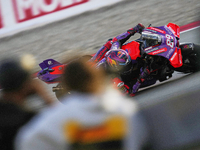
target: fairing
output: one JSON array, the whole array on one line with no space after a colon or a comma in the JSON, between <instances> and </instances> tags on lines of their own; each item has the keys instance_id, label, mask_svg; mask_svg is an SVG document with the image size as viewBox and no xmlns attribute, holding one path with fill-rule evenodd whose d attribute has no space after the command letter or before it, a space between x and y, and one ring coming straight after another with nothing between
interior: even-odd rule
<instances>
[{"instance_id":1,"label":"fairing","mask_svg":"<svg viewBox=\"0 0 200 150\"><path fill-rule=\"evenodd\" d=\"M179 43L178 39L180 38L180 29L178 25L171 23L170 22L167 26L153 27L149 27L143 30L143 32L160 35L162 39L162 42L158 45L144 48L144 52L150 55L155 55L162 56L166 58L170 61L170 63L174 68L181 67L182 65L182 57L181 52L179 46L178 48Z\"/></svg>"},{"instance_id":2,"label":"fairing","mask_svg":"<svg viewBox=\"0 0 200 150\"><path fill-rule=\"evenodd\" d=\"M140 44L138 42L134 41L130 42L122 46L122 49L126 50L129 54L132 60L136 60L136 58L141 56L140 53Z\"/></svg>"},{"instance_id":3,"label":"fairing","mask_svg":"<svg viewBox=\"0 0 200 150\"><path fill-rule=\"evenodd\" d=\"M42 69L37 75L38 78L47 83L52 83L59 82L60 80L61 75L63 74L64 68L66 65L60 63L52 59L48 59L46 60L39 64L39 65Z\"/></svg>"}]
</instances>

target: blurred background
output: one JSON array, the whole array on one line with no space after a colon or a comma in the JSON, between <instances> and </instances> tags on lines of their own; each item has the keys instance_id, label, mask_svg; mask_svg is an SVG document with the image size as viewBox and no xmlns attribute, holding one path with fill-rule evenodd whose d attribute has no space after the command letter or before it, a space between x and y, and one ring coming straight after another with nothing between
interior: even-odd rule
<instances>
[{"instance_id":1,"label":"blurred background","mask_svg":"<svg viewBox=\"0 0 200 150\"><path fill-rule=\"evenodd\" d=\"M33 73L34 73L40 70L39 63L46 59L52 58L60 62L65 62L65 60L75 54L79 54L82 55L95 53L107 40L120 34L140 23L144 24L147 27L150 23L153 26L161 26L166 25L171 22L181 26L200 21L200 5L199 0L135 0L81 0L77 1L69 0L64 1L56 0L40 0L36 1L30 0L1 0L0 35L0 53L1 51L0 59L7 57L12 57L30 54L24 60L24 64L31 62L30 63L33 68ZM180 35L181 42L193 42L200 45L200 27L191 32L183 33ZM56 96L51 91L51 86L45 84L53 96ZM131 40L136 39L140 36L136 34ZM183 75L177 74L174 79L178 78Z\"/></svg>"},{"instance_id":2,"label":"blurred background","mask_svg":"<svg viewBox=\"0 0 200 150\"><path fill-rule=\"evenodd\" d=\"M195 29L190 25L187 31L180 34L180 42L193 42L200 45L200 0L76 0L36 0L0 0L0 60L7 57L21 56L27 54L24 58L24 64L29 63L33 68L32 72L34 73L40 70L39 63L46 59L54 59L60 62L64 62L74 54L78 54L82 55L95 53L107 40L120 34L140 23L146 26L150 24L153 26L161 26L166 25L170 22L174 23L182 27L189 24L193 23ZM191 75L184 75L176 73L174 77L162 85L157 84L149 89L145 89L137 94L134 98L142 108L145 116L150 116L156 122L169 121L165 124L170 126L171 120L175 118L174 125L176 133L173 137L179 137L183 134L181 139L177 142L182 144L186 141L200 140L200 119L196 120L200 114L199 95L200 85L199 72ZM174 114L166 118L155 118L156 114L159 114L160 110L167 110L162 114ZM40 107L41 103L35 104L35 97L32 97L27 104ZM48 89L50 94L56 99L55 95L51 90L52 86L45 84ZM187 118L188 113L192 123L197 123L193 126L189 126L190 122L184 122ZM136 35L130 39L137 39L140 35ZM175 111L177 110L175 106L179 106L179 111ZM171 137L166 134L162 137ZM187 100L193 100L193 103ZM193 129L193 133L189 131ZM190 109L195 110L190 112ZM173 131L169 133L174 133Z\"/></svg>"},{"instance_id":3,"label":"blurred background","mask_svg":"<svg viewBox=\"0 0 200 150\"><path fill-rule=\"evenodd\" d=\"M171 22L175 23L181 26L200 20L200 5L199 0L139 0L102 0L104 1L92 0L66 1L66 4L62 5L66 7L59 8L61 1L57 0L44 0L41 8L46 11L41 12L36 7L37 1L27 0L26 1L22 0L5 1L1 0L2 24L4 25L0 30L5 30L0 36L1 37L0 44L1 59L8 55L11 56L21 55L27 53L34 55L36 59L37 64L48 58L52 58L59 61L63 61L63 56L67 57L71 53L77 51L84 54L87 53L91 54L96 52L108 39L122 33L139 23L143 23L147 27L150 23L153 26L160 26L165 25ZM8 6L11 6L15 16L11 15ZM34 67L35 72L40 69L38 65ZM32 11L35 7L37 11ZM47 3L43 6L45 2Z\"/></svg>"}]
</instances>

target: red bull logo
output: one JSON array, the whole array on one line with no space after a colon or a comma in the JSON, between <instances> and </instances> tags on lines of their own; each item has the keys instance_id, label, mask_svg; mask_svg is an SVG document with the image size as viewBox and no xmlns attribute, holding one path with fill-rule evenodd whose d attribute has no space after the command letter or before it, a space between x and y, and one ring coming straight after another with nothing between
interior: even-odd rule
<instances>
[{"instance_id":1,"label":"red bull logo","mask_svg":"<svg viewBox=\"0 0 200 150\"><path fill-rule=\"evenodd\" d=\"M119 51L117 54L117 56L120 56L122 53Z\"/></svg>"},{"instance_id":2,"label":"red bull logo","mask_svg":"<svg viewBox=\"0 0 200 150\"><path fill-rule=\"evenodd\" d=\"M119 51L117 54L118 57L121 58L123 57L121 56L125 55L123 53Z\"/></svg>"},{"instance_id":3,"label":"red bull logo","mask_svg":"<svg viewBox=\"0 0 200 150\"><path fill-rule=\"evenodd\" d=\"M108 57L107 60L109 63L109 65L113 67L117 65L116 61Z\"/></svg>"}]
</instances>

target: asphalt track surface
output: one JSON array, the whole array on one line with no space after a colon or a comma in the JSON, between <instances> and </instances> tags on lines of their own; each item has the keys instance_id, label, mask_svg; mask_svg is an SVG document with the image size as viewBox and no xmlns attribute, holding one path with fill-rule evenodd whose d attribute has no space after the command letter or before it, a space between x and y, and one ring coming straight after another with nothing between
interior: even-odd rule
<instances>
[{"instance_id":1,"label":"asphalt track surface","mask_svg":"<svg viewBox=\"0 0 200 150\"><path fill-rule=\"evenodd\" d=\"M67 58L71 57L71 55L79 53L82 54L89 53L87 54L95 53L108 39L116 36L124 32L128 29L134 26L140 22L147 26L151 24L154 26L161 26L167 24L171 22L178 24L180 26L199 20L200 10L200 5L199 0L130 0L126 0L111 6L101 8L95 11L87 12L77 16L73 17L41 27L34 29L22 32L13 36L8 37L0 39L0 53L1 51L0 59L13 56L21 55L25 53L30 53L34 55L39 63L46 59L51 58L58 60L62 62ZM36 71L40 70L38 64L35 68ZM133 39L137 38L137 35L130 39Z\"/></svg>"},{"instance_id":2,"label":"asphalt track surface","mask_svg":"<svg viewBox=\"0 0 200 150\"><path fill-rule=\"evenodd\" d=\"M52 58L62 62L67 58L71 57L73 53L88 54L95 53L106 41L106 40L124 32L135 25L140 22L147 26L151 24L154 26L161 26L172 22L177 24L180 26L196 21L200 20L200 5L199 0L158 0L127 0L114 5L99 9L95 11L87 12L77 16L41 27L23 32L10 37L2 38L0 41L1 52L0 59L7 57L13 57L21 55L25 53L32 53L36 58L38 64L44 60L50 58ZM181 34L181 42L190 42L200 43L198 36L199 29ZM172 82L183 75L177 73L167 82ZM146 95L142 94L150 89L149 88L140 92L137 95ZM39 66L35 66L35 71L40 70ZM137 35L130 39L133 40L138 37ZM46 85L49 89L51 91L50 85ZM186 82L188 77L184 77L185 78Z\"/></svg>"}]
</instances>

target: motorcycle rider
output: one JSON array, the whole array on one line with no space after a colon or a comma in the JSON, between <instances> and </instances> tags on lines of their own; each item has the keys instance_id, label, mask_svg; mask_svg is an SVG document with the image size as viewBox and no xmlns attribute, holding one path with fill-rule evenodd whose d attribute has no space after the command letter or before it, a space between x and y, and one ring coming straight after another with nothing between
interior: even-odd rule
<instances>
[{"instance_id":1,"label":"motorcycle rider","mask_svg":"<svg viewBox=\"0 0 200 150\"><path fill-rule=\"evenodd\" d=\"M139 24L132 28L112 39L109 39L106 44L102 46L99 50L90 60L91 61L95 63L97 68L102 66L107 70L114 72L115 72L115 74L112 80L113 81L115 86L119 89L125 94L130 94L130 96L134 96L135 94L138 90L142 83L143 83L150 73L148 66L143 66L141 59L138 58L140 57L134 58L135 52L124 50L121 49L121 46L132 36L136 33L140 33L140 35L145 27L140 22ZM135 78L135 81L132 79Z\"/></svg>"}]
</instances>

